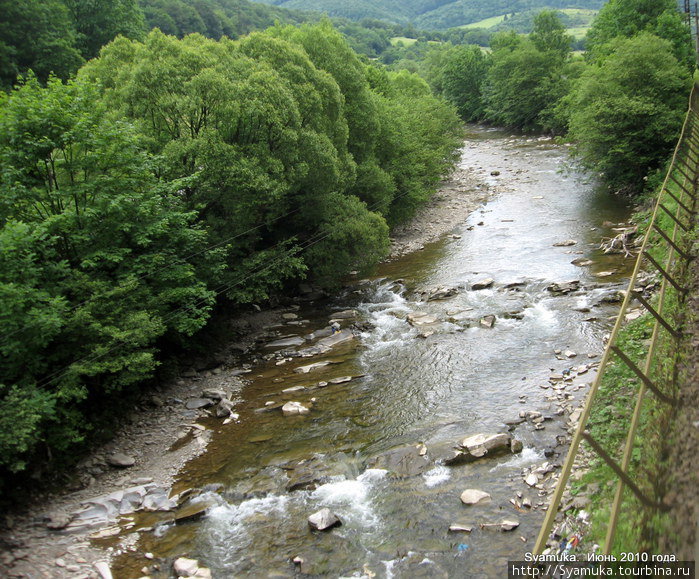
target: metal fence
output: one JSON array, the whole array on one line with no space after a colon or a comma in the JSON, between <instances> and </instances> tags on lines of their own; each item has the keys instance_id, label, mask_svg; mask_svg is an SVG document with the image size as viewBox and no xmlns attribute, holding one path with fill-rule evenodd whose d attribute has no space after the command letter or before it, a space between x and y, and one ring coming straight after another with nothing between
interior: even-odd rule
<instances>
[{"instance_id":1,"label":"metal fence","mask_svg":"<svg viewBox=\"0 0 699 579\"><path fill-rule=\"evenodd\" d=\"M620 510L627 488L646 506L663 509L655 497L646 495L628 473L635 444L642 410L649 392L664 404L676 404L676 375L672 364L658 364L658 354L662 345L669 346L668 350L676 352L683 337L683 329L669 312L667 306L669 298L681 305L687 296L687 290L683 286L683 273L692 257L688 248L696 210L699 161L699 86L695 84L690 94L689 107L675 151L647 228L620 312L610 336L595 379L588 394L559 480L534 548L535 553L540 554L545 549L582 440L586 441L594 452L613 469L618 481L602 553L607 554L611 552L619 518ZM592 407L610 363L624 363L638 379L633 413L629 422L625 445L620 460L613 458L614 450L605 449L595 440L587 429ZM630 305L638 302L654 319L652 335L645 359L641 364L634 362L618 343L619 333ZM635 291L638 277L643 268L654 269L662 280L658 291L652 300Z\"/></svg>"}]
</instances>

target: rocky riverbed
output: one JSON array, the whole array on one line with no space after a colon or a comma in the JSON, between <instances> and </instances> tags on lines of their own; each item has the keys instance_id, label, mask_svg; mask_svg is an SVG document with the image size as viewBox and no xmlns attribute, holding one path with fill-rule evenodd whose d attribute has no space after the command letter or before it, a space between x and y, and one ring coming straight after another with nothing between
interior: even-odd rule
<instances>
[{"instance_id":1,"label":"rocky riverbed","mask_svg":"<svg viewBox=\"0 0 699 579\"><path fill-rule=\"evenodd\" d=\"M293 320L295 307L247 313L231 323L231 331L236 337L219 357L223 364L211 363L185 371L181 377L161 385L147 394L111 442L95 450L78 464L69 487L62 491L34 496L30 504L20 505L1 520L0 537L3 552L0 556L0 575L11 577L92 578L109 576L110 549L94 548L89 535L105 538L115 532L116 515L143 508L143 499L167 496L175 476L188 461L205 451L211 432L201 421L212 410L221 420L235 420L235 406L244 383L243 378L250 368L235 367L236 354L247 351L267 335L265 328ZM452 229L488 198L490 188L471 170L458 167L433 197L410 222L393 232L391 258L418 250ZM131 507L120 507L125 498L118 493L131 494ZM157 511L158 505L151 501L148 507Z\"/></svg>"}]
</instances>

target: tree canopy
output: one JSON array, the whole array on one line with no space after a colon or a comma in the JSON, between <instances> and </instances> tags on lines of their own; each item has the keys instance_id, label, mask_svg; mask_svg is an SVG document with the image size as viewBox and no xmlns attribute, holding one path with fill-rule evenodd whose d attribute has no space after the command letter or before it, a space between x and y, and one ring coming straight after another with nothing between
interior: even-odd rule
<instances>
[{"instance_id":1,"label":"tree canopy","mask_svg":"<svg viewBox=\"0 0 699 579\"><path fill-rule=\"evenodd\" d=\"M630 38L616 38L608 48L609 54L599 65L593 66L584 72L572 96L571 135L578 143L578 151L584 163L603 174L603 180L613 188L637 192L642 189L644 177L661 166L677 138L682 121L691 78L685 67L674 57L672 43L645 32Z\"/></svg>"}]
</instances>

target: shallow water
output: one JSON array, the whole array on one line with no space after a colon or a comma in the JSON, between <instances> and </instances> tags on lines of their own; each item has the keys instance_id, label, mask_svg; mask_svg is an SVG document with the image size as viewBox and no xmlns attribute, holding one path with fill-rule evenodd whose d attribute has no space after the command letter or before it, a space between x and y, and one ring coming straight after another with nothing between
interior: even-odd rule
<instances>
[{"instance_id":1,"label":"shallow water","mask_svg":"<svg viewBox=\"0 0 699 579\"><path fill-rule=\"evenodd\" d=\"M203 496L214 504L202 520L181 525L156 525L156 532L142 533L137 549L163 559L163 578L173 556L188 555L211 569L215 577L292 577L298 571L291 559L303 557L305 573L335 577L503 577L508 559L520 559L532 546L543 517L542 509L516 511L509 501L519 491L536 505L544 500L523 482L522 469L545 462L544 453L565 430L560 421L547 421L545 430L536 431L530 422L518 426L512 434L524 443L523 453L455 467L434 464L416 476L400 478L370 466L372 457L395 447L425 443L431 459L468 434L505 431L504 423L526 409L552 414L557 408L541 387L551 374L591 361L587 353L600 353L602 337L609 330L616 306L596 305L602 295L626 280L633 263L598 253L599 240L616 234L610 225L628 219L629 209L570 166L566 148L542 140L528 139L481 127L471 127L461 163L472 168L496 191L491 200L443 240L416 253L381 266L372 279L358 281L323 310L304 308L298 313L307 323L282 328L281 335L304 335L326 325L333 311L356 308L368 326L357 341L337 347L325 355L257 366L243 394L239 422L222 427L217 420L208 424L217 431L207 453L187 465L174 490L220 483L222 490ZM324 477L316 489L286 492L290 461L311 460L309 467ZM330 533L314 534L308 530L307 516L327 505L344 523ZM260 412L266 401L298 400L305 403L317 398L309 416L283 417L280 411ZM460 287L458 295L442 301L421 302L415 292L438 285ZM598 288L555 298L546 286L575 279ZM465 508L458 498L465 488L480 488L492 494L491 503ZM122 557L117 577L138 577L145 561L138 553ZM364 376L346 383L283 395L280 390L298 385L310 387L337 376ZM433 314L439 321L430 327L413 327L406 318L415 311ZM477 525L506 519L519 520L519 528L506 534ZM295 367L324 359L334 363L306 374L293 373ZM448 533L451 523L476 524L472 534ZM492 288L471 292L471 283L487 277L496 280ZM557 360L554 349L578 352L576 359ZM494 328L482 328L478 322L484 315L496 315ZM587 256L595 264L581 269L570 262ZM553 243L575 239L573 247L553 247ZM575 389L574 398L582 398L586 388ZM417 337L427 329L435 333L425 338Z\"/></svg>"}]
</instances>

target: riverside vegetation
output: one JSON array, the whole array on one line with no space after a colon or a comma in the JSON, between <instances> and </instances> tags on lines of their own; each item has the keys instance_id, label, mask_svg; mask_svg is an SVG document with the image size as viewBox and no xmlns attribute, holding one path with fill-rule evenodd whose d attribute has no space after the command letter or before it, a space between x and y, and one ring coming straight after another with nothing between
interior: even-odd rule
<instances>
[{"instance_id":1,"label":"riverside vegetation","mask_svg":"<svg viewBox=\"0 0 699 579\"><path fill-rule=\"evenodd\" d=\"M300 28L276 27L236 41L192 35L180 40L154 30L141 42L119 37L67 84L50 77L45 87L31 75L0 102L1 253L3 341L0 455L4 471L21 471L31 460L67 451L89 434L97 411L153 375L163 348L186 341L206 324L217 300L240 305L262 301L285 286L306 279L328 287L352 268L366 268L387 255L389 225L401 222L427 197L451 164L460 136L459 120L448 105L432 95L426 83L413 74L387 72L362 63L328 23Z\"/></svg>"},{"instance_id":2,"label":"riverside vegetation","mask_svg":"<svg viewBox=\"0 0 699 579\"><path fill-rule=\"evenodd\" d=\"M52 457L64 460L96 433L114 404L153 376L168 349L192 343L218 306L255 304L306 281L330 288L349 270L369 268L387 254L390 228L409 218L453 164L460 139L460 120L484 120L517 129L570 134L584 163L602 172L602 179L612 188L638 193L663 164L679 130L693 66L688 32L672 1L613 0L604 7L590 33L586 56L571 56L570 38L554 12L541 12L528 39L509 32L494 36L491 55L474 46L435 45L412 70L391 70L360 58L328 20L296 27L283 24L234 40L227 38L269 24L267 11L247 23L223 18L234 2L204 2L215 14L203 32L178 39L159 30L144 34L145 22L183 36L185 17L173 20L172 3L122 1L113 12L82 17L86 3L56 1L38 10L38 2L1 3L17 12L17 22L39 27L33 47L23 46L9 20L2 22L0 52L4 85L32 67L0 101L0 283L3 362L0 368L0 470L5 478Z\"/></svg>"}]
</instances>

